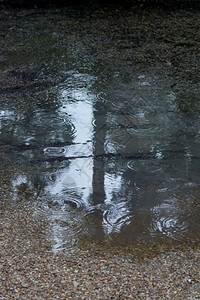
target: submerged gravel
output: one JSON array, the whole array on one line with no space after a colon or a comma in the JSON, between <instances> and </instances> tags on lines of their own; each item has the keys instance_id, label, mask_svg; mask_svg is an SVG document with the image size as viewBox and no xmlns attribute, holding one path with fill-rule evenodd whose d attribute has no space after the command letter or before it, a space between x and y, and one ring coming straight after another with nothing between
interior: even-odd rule
<instances>
[{"instance_id":1,"label":"submerged gravel","mask_svg":"<svg viewBox=\"0 0 200 300\"><path fill-rule=\"evenodd\" d=\"M123 299L200 299L200 250L198 245L183 245L176 247L172 245L168 250L161 247L154 250L150 245L143 245L143 249L137 246L130 248L106 249L101 245L88 244L87 249L72 247L59 254L52 254L51 247L45 239L45 232L48 225L44 219L36 220L31 211L36 208L37 204L23 205L17 208L2 200L1 205L1 257L0 261L1 275L0 287L1 293L0 299Z\"/></svg>"}]
</instances>

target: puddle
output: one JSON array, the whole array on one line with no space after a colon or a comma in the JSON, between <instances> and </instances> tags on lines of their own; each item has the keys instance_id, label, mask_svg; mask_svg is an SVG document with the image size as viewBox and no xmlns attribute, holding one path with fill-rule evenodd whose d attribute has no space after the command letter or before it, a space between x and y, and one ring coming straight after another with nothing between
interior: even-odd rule
<instances>
[{"instance_id":1,"label":"puddle","mask_svg":"<svg viewBox=\"0 0 200 300\"><path fill-rule=\"evenodd\" d=\"M10 196L16 203L35 201L40 202L43 212L48 217L49 227L45 235L53 242L53 252L59 251L83 238L105 241L126 245L153 240L166 241L191 241L199 239L200 155L200 120L198 108L198 86L187 85L192 92L184 97L179 91L181 85L174 89L170 87L163 73L159 74L151 67L139 70L129 66L127 71L126 65L110 62L108 54L103 60L92 56L90 62L87 57L81 56L81 45L88 42L88 35L80 37L79 32L74 32L71 19L58 13L54 15L49 13L46 20L40 16L36 17L38 22L31 24L29 18L19 18L18 25L11 30L10 37L6 42L7 52L3 51L4 60L0 63L6 68L20 68L33 65L37 66L36 71L26 76L26 71L10 74L15 77L15 85L11 83L11 93L7 87L1 91L0 122L0 149L3 167L15 165L21 170L10 175L9 184L11 189ZM59 20L72 27L73 34L64 34L63 28L54 28L50 21L52 17L53 23ZM45 85L32 85L41 77ZM22 45L20 41L22 34L28 40ZM194 112L186 108L194 101ZM11 57L15 52L17 56L15 62ZM43 63L43 71L37 73ZM12 25L14 21L10 19L8 26ZM17 85L21 86L17 89L12 88ZM102 63L106 66L102 70ZM76 52L70 51L76 48Z\"/></svg>"}]
</instances>

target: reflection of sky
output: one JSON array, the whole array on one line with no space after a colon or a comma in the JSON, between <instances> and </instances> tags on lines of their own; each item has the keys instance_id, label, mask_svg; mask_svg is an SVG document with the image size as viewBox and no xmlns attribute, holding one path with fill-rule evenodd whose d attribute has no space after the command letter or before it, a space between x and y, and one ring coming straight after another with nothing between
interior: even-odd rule
<instances>
[{"instance_id":1,"label":"reflection of sky","mask_svg":"<svg viewBox=\"0 0 200 300\"><path fill-rule=\"evenodd\" d=\"M0 134L4 133L2 132L1 131L3 129L5 130L4 126L6 126L8 120L11 121L15 121L15 115L13 111L5 110L0 110L0 130Z\"/></svg>"},{"instance_id":2,"label":"reflection of sky","mask_svg":"<svg viewBox=\"0 0 200 300\"><path fill-rule=\"evenodd\" d=\"M114 192L115 194L119 192L123 184L123 182L122 178L120 174L110 174L106 173L104 176L104 185L106 197L105 201L106 207L109 209L105 210L104 215L103 226L105 233L108 234L112 232L119 232L121 227L122 226L126 223L127 225L129 222L129 210L126 204L126 202L121 199L121 200L122 201L118 202L113 201ZM123 220L119 221L121 217L122 219Z\"/></svg>"},{"instance_id":3,"label":"reflection of sky","mask_svg":"<svg viewBox=\"0 0 200 300\"><path fill-rule=\"evenodd\" d=\"M77 101L72 103L66 104L64 102L62 107L60 107L59 112L62 114L67 114L70 118L71 123L75 126L75 130L76 132L74 142L80 143L81 142L83 143L89 141L87 140L91 140L92 128L92 120L93 116L92 111L92 106L89 104L81 101Z\"/></svg>"},{"instance_id":4,"label":"reflection of sky","mask_svg":"<svg viewBox=\"0 0 200 300\"><path fill-rule=\"evenodd\" d=\"M60 96L60 104L59 112L62 116L67 115L75 129L74 139L73 142L78 144L67 147L65 152L65 156L78 156L82 155L87 156L93 154L93 133L94 119L92 101L97 97L85 88L73 88L71 86L69 90L62 89L62 92ZM71 198L71 191L76 191L77 201L81 202L81 206L82 206L90 210L90 198L93 188L93 158L78 158L70 161L70 164L59 174L58 172L56 179L48 185L47 190L50 194L56 198ZM102 225L105 233L109 233L113 231L117 232L124 223L116 221L122 218L124 222L123 215L128 213L128 209L123 201L123 205L119 203L115 205L112 201L113 193L120 189L122 180L120 175L110 175L106 176L104 175L104 186L106 197L105 202L102 208L105 214L108 211L107 217L102 220ZM62 244L57 235L55 234L54 239L58 247ZM52 232L56 233L58 229L56 224L56 230L52 230Z\"/></svg>"},{"instance_id":5,"label":"reflection of sky","mask_svg":"<svg viewBox=\"0 0 200 300\"><path fill-rule=\"evenodd\" d=\"M73 142L76 145L67 146L65 150L65 156L70 156L77 157L82 155L87 156L92 154L92 147L91 143L92 137L92 125L93 113L91 104L86 101L83 101L87 95L87 91L84 89L70 89L70 95L76 98L79 101L73 102L68 100L69 93L63 89L61 99L61 105L59 109L59 115L67 115L74 127L75 131ZM92 178L93 164L91 158L85 159L80 159L76 158L78 159L71 160L69 165L62 173L58 175L55 181L48 186L48 190L52 196L55 195L60 195L61 199L64 195L67 197L67 191L71 189L77 189L80 193L81 201L86 205L89 196L91 192L92 184Z\"/></svg>"},{"instance_id":6,"label":"reflection of sky","mask_svg":"<svg viewBox=\"0 0 200 300\"><path fill-rule=\"evenodd\" d=\"M26 175L18 175L17 177L12 180L12 184L14 195L13 193L14 200L17 200L17 189L20 185L25 183L26 185L28 182L28 180Z\"/></svg>"},{"instance_id":7,"label":"reflection of sky","mask_svg":"<svg viewBox=\"0 0 200 300\"><path fill-rule=\"evenodd\" d=\"M71 198L70 192L72 191L76 192L77 196L76 201L80 202L80 205L86 207L88 206L88 198L91 192L92 188L92 178L93 164L91 159L84 159L82 158L80 159L71 160L69 167L65 168L61 173L56 174L56 179L52 182L46 187L46 192L50 193L54 197L58 200L64 199L70 201L70 196Z\"/></svg>"},{"instance_id":8,"label":"reflection of sky","mask_svg":"<svg viewBox=\"0 0 200 300\"><path fill-rule=\"evenodd\" d=\"M106 188L105 192L106 194L106 203L110 203L112 201L113 191L117 191L120 190L122 183L122 179L120 175L118 173L117 175L111 174L105 174L104 180L104 184Z\"/></svg>"}]
</instances>

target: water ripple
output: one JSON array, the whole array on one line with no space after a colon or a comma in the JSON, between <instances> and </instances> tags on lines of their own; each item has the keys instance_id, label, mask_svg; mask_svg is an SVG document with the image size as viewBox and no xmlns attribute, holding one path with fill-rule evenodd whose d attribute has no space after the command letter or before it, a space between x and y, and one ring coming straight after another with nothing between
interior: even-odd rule
<instances>
[{"instance_id":1,"label":"water ripple","mask_svg":"<svg viewBox=\"0 0 200 300\"><path fill-rule=\"evenodd\" d=\"M172 199L162 203L161 205L153 208L152 213L153 211L152 221L149 229L150 231L151 236L157 236L159 232L161 234L164 236L169 237L175 240L182 240L187 233L188 229L188 224L186 219L182 220L181 219L181 214L176 211L180 208L178 208L177 203L177 199Z\"/></svg>"},{"instance_id":2,"label":"water ripple","mask_svg":"<svg viewBox=\"0 0 200 300\"><path fill-rule=\"evenodd\" d=\"M47 131L47 132L50 130L55 131L64 130L66 133L66 130L72 134L72 135L75 133L76 129L73 123L71 123L70 116L67 115L67 114L56 112L39 110L34 112L34 117L31 122L31 125L34 127L40 127Z\"/></svg>"},{"instance_id":3,"label":"water ripple","mask_svg":"<svg viewBox=\"0 0 200 300\"><path fill-rule=\"evenodd\" d=\"M46 154L50 156L56 156L61 155L66 152L66 149L63 147L46 147L46 149L45 147L43 151L44 153L45 154Z\"/></svg>"},{"instance_id":4,"label":"water ripple","mask_svg":"<svg viewBox=\"0 0 200 300\"><path fill-rule=\"evenodd\" d=\"M185 221L181 222L180 221L178 218L162 217L159 219L154 221L154 222L150 228L151 237L152 236L157 236L158 232L165 236L169 237L175 240L182 240L187 232L188 231L188 227L186 223L185 225Z\"/></svg>"},{"instance_id":5,"label":"water ripple","mask_svg":"<svg viewBox=\"0 0 200 300\"><path fill-rule=\"evenodd\" d=\"M122 227L127 225L131 223L131 221L132 215L124 209L125 210L121 209L119 214L119 209L117 206L115 209L111 210L105 210L103 214L103 225L104 229L108 234L112 232L120 232L120 230Z\"/></svg>"}]
</instances>

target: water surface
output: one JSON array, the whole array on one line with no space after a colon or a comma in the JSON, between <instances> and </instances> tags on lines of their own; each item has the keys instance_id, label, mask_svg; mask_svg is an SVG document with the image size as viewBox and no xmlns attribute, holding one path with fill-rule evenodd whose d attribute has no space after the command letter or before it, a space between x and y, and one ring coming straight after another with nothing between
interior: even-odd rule
<instances>
[{"instance_id":1,"label":"water surface","mask_svg":"<svg viewBox=\"0 0 200 300\"><path fill-rule=\"evenodd\" d=\"M10 32L5 41L5 47L2 51L1 65L6 78L11 78L0 91L0 144L3 167L15 165L16 171L9 178L10 196L17 203L25 200L24 205L31 201L38 201L49 222L47 238L53 241L53 251L59 251L69 245L76 244L81 237L127 245L139 242L160 241L193 241L199 238L200 137L200 126L198 86L179 83L175 90L169 83L164 71L158 66L143 68L123 63L117 48L111 58L109 54L102 59L101 53L90 54L91 39L89 33L80 34L82 22L74 29L73 27L79 19L73 10L72 16L50 11L44 16L37 15L6 20ZM110 43L109 38L105 43Z\"/></svg>"}]
</instances>

